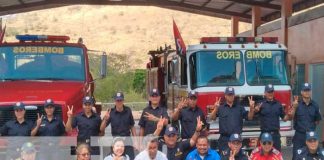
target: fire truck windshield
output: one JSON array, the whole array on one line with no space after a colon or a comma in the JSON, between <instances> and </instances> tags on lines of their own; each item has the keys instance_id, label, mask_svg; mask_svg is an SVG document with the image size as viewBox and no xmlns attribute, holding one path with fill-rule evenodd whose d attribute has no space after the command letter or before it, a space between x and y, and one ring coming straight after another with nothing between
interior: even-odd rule
<instances>
[{"instance_id":1,"label":"fire truck windshield","mask_svg":"<svg viewBox=\"0 0 324 160\"><path fill-rule=\"evenodd\" d=\"M281 85L288 84L287 74L286 67L286 52L282 51L263 51L249 50L245 52L245 62L247 82L250 85L263 85L270 84Z\"/></svg>"},{"instance_id":2,"label":"fire truck windshield","mask_svg":"<svg viewBox=\"0 0 324 160\"><path fill-rule=\"evenodd\" d=\"M224 86L231 85L229 86L243 85L244 83L243 61L243 57L242 53L238 50L221 50L217 51L199 51L192 54L189 58L189 64L191 76L191 83L193 88L209 86Z\"/></svg>"},{"instance_id":3,"label":"fire truck windshield","mask_svg":"<svg viewBox=\"0 0 324 160\"><path fill-rule=\"evenodd\" d=\"M0 48L0 80L68 80L85 81L85 70L83 50L82 48L74 47L48 46L5 46Z\"/></svg>"}]
</instances>

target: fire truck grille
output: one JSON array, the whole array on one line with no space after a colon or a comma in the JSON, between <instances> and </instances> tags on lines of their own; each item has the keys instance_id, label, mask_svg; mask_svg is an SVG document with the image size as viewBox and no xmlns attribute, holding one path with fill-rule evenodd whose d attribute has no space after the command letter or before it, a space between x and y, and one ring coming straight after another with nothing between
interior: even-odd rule
<instances>
[{"instance_id":1,"label":"fire truck grille","mask_svg":"<svg viewBox=\"0 0 324 160\"><path fill-rule=\"evenodd\" d=\"M236 99L237 102L243 106L247 108L245 109L249 109L249 102L248 97L253 96L253 100L257 103L261 101L262 99L263 101L263 96L259 95L244 95L246 96L241 96ZM253 119L254 120L248 121L244 121L244 125L242 126L247 127L255 127L259 128L260 124L260 123L258 115L255 115Z\"/></svg>"},{"instance_id":2,"label":"fire truck grille","mask_svg":"<svg viewBox=\"0 0 324 160\"><path fill-rule=\"evenodd\" d=\"M11 106L0 106L0 126L3 126L6 122L15 118L14 113L13 107ZM45 115L44 107L40 105L36 105L35 108L29 109L27 107L26 111L25 118L29 120L36 121L37 117L37 113L39 113ZM62 118L62 110L61 106L56 106L55 108L54 115L58 117ZM37 110L36 108L37 107Z\"/></svg>"}]
</instances>

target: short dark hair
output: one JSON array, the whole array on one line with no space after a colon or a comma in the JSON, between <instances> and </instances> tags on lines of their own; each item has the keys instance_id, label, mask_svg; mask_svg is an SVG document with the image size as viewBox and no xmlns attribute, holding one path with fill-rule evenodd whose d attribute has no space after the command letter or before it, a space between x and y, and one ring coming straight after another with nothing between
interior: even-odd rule
<instances>
[{"instance_id":1,"label":"short dark hair","mask_svg":"<svg viewBox=\"0 0 324 160\"><path fill-rule=\"evenodd\" d=\"M209 144L209 142L208 137L204 135L199 135L197 139L197 141L200 139L206 139Z\"/></svg>"}]
</instances>

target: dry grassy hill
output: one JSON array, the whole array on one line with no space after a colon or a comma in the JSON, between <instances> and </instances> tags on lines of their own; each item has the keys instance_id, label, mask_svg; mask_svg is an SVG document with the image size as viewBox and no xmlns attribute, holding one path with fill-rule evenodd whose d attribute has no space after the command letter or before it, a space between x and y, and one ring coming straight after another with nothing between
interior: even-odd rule
<instances>
[{"instance_id":1,"label":"dry grassy hill","mask_svg":"<svg viewBox=\"0 0 324 160\"><path fill-rule=\"evenodd\" d=\"M113 6L70 6L64 7L12 15L4 17L4 22L7 26L6 41L10 41L14 40L14 35L19 34L50 34L69 35L73 41L77 41L78 37L83 37L85 43L89 49L105 50L109 53L128 54L130 62L134 68L144 68L148 57L147 52L160 46L166 44L174 44L172 25L172 18L176 21L182 35L186 44L198 43L200 37L205 36L230 36L230 21L222 19L183 12L176 11L154 7ZM251 26L244 23L240 23L240 31L248 30Z\"/></svg>"}]
</instances>

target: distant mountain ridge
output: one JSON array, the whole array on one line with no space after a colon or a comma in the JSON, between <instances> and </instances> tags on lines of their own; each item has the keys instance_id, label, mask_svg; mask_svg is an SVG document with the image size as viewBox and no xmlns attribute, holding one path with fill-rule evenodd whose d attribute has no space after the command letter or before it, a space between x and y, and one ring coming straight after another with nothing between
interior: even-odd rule
<instances>
[{"instance_id":1,"label":"distant mountain ridge","mask_svg":"<svg viewBox=\"0 0 324 160\"><path fill-rule=\"evenodd\" d=\"M147 51L155 49L166 44L174 46L173 32L172 27L172 20L175 19L186 45L191 44L198 43L200 37L207 36L230 36L231 25L229 20L222 19L194 14L155 7L127 6L95 6L79 5L77 6L70 6L31 12L7 16L3 17L3 22L7 27L7 31L5 37L5 41L14 41L15 34L34 34L67 35L71 37L71 41L77 41L79 37L82 37L85 45L90 49L103 50L109 53L126 54L129 62L133 68L144 68L148 58ZM244 31L250 29L251 25L244 23L240 23L240 31Z\"/></svg>"}]
</instances>

